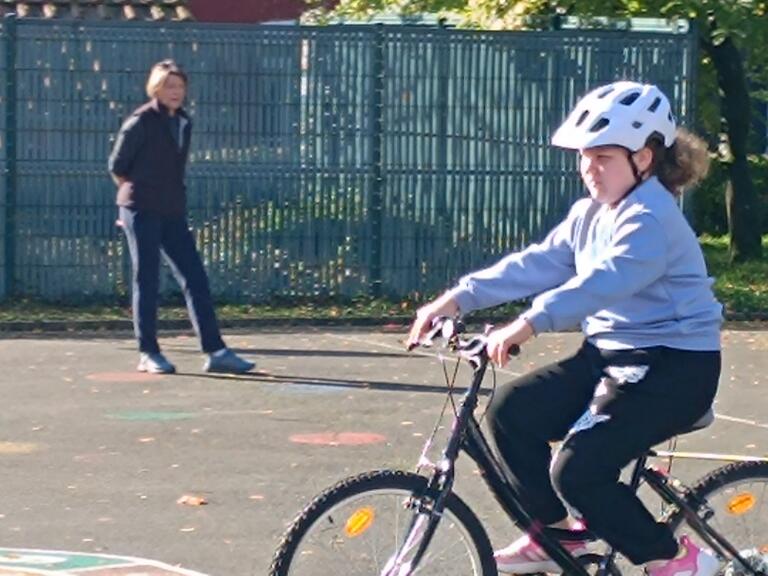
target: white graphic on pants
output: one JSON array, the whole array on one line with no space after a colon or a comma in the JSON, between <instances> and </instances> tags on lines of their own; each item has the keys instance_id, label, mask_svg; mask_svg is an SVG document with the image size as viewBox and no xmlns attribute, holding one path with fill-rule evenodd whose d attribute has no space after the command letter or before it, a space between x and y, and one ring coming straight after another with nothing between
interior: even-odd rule
<instances>
[{"instance_id":1,"label":"white graphic on pants","mask_svg":"<svg viewBox=\"0 0 768 576\"><path fill-rule=\"evenodd\" d=\"M645 365L634 365L632 366L609 366L604 369L604 372L610 377L620 383L636 383L645 378L649 370L649 366Z\"/></svg>"}]
</instances>

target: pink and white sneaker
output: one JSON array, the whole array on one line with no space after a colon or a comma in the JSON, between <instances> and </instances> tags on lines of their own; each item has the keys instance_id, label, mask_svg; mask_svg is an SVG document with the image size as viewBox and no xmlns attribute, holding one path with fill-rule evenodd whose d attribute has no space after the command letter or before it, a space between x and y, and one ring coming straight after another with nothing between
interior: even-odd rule
<instances>
[{"instance_id":1,"label":"pink and white sneaker","mask_svg":"<svg viewBox=\"0 0 768 576\"><path fill-rule=\"evenodd\" d=\"M540 572L555 573L561 573L562 569L550 558L546 552L526 534L507 547L494 552L498 572L512 574L527 574ZM561 545L571 554L576 557L591 553L587 541L562 541Z\"/></svg>"},{"instance_id":2,"label":"pink and white sneaker","mask_svg":"<svg viewBox=\"0 0 768 576\"><path fill-rule=\"evenodd\" d=\"M681 536L680 541L680 546L684 551L683 557L662 561L654 561L645 565L648 576L714 576L719 572L720 564L710 551L700 548L686 536Z\"/></svg>"}]
</instances>

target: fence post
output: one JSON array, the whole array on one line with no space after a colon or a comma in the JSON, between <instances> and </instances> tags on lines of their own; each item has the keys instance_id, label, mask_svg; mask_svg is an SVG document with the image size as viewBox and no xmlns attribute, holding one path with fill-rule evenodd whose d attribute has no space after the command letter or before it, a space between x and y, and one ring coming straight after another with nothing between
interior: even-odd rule
<instances>
[{"instance_id":1,"label":"fence post","mask_svg":"<svg viewBox=\"0 0 768 576\"><path fill-rule=\"evenodd\" d=\"M451 48L449 32L442 21L436 36L436 63L437 101L436 106L438 115L436 139L436 176L434 180L435 209L434 220L439 237L437 242L432 245L438 245L438 251L430 255L437 266L450 265L446 258L450 250L453 225L452 216L455 209L455 203L450 200L448 188L449 183L448 170L448 142L450 70ZM441 271L443 275L437 278L439 284L438 289L443 285L455 280L452 273L446 277L447 268ZM422 289L426 291L433 290L435 286L429 285Z\"/></svg>"},{"instance_id":2,"label":"fence post","mask_svg":"<svg viewBox=\"0 0 768 576\"><path fill-rule=\"evenodd\" d=\"M6 193L5 204L5 296L13 296L15 292L16 210L17 182L17 167L16 148L17 128L16 124L17 90L16 65L17 21L15 13L5 14L4 22L6 49L5 68L6 138L5 188Z\"/></svg>"},{"instance_id":3,"label":"fence post","mask_svg":"<svg viewBox=\"0 0 768 576\"><path fill-rule=\"evenodd\" d=\"M383 196L382 146L383 132L383 102L384 80L384 26L378 23L374 29L373 64L372 75L373 79L372 108L373 119L372 124L372 174L371 191L369 212L371 221L371 257L370 280L370 294L374 299L382 296L382 260Z\"/></svg>"},{"instance_id":4,"label":"fence post","mask_svg":"<svg viewBox=\"0 0 768 576\"><path fill-rule=\"evenodd\" d=\"M703 134L703 128L700 124L701 120L697 114L697 96L696 89L698 82L699 56L699 30L696 19L691 19L688 24L690 28L684 39L687 44L688 60L685 64L689 72L688 91L689 89L687 118L679 119L678 122L684 122L698 133ZM681 208L689 223L695 230L697 226L695 205L696 199L695 189L680 196Z\"/></svg>"}]
</instances>

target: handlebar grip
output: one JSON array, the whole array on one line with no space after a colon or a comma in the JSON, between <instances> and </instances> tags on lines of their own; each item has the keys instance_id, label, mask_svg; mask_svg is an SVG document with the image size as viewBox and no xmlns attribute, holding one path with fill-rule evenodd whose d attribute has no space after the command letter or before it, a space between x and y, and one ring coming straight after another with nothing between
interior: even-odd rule
<instances>
[{"instance_id":1,"label":"handlebar grip","mask_svg":"<svg viewBox=\"0 0 768 576\"><path fill-rule=\"evenodd\" d=\"M521 350L520 346L516 344L515 344L510 347L509 352L508 351L509 356L517 356L520 354Z\"/></svg>"}]
</instances>

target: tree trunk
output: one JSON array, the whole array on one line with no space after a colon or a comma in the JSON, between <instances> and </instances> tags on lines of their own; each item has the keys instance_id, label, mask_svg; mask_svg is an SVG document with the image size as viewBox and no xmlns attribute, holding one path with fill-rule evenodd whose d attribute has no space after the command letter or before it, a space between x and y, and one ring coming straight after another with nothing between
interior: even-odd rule
<instances>
[{"instance_id":1,"label":"tree trunk","mask_svg":"<svg viewBox=\"0 0 768 576\"><path fill-rule=\"evenodd\" d=\"M726 190L726 201L730 239L730 254L731 262L735 262L760 258L762 254L761 236L758 221L757 199L747 160L748 141L750 126L750 113L751 103L741 54L731 38L729 36L717 45L708 38L703 41L704 48L711 58L716 69L721 96L721 119L729 142L731 157L727 162L729 181ZM714 22L710 22L711 30L715 28Z\"/></svg>"}]
</instances>

